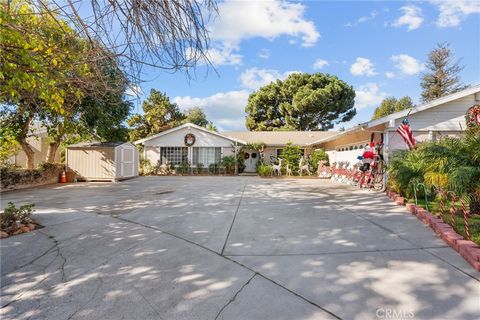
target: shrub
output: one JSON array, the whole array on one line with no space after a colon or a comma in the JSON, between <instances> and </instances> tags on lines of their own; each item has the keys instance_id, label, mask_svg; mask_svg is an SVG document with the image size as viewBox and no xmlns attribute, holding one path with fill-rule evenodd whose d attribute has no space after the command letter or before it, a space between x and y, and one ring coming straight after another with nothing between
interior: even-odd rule
<instances>
[{"instance_id":1,"label":"shrub","mask_svg":"<svg viewBox=\"0 0 480 320\"><path fill-rule=\"evenodd\" d=\"M471 213L480 213L480 157L478 156L480 140L480 130L473 130L469 129L464 137L460 139L449 138L445 138L437 142L427 142L419 144L417 150L409 151L401 151L394 154L390 162L388 171L389 175L390 185L394 190L399 192L408 197L413 197L413 184L422 182L429 188L439 187L445 190L454 191L457 195L464 196L469 200Z\"/></svg>"},{"instance_id":2,"label":"shrub","mask_svg":"<svg viewBox=\"0 0 480 320\"><path fill-rule=\"evenodd\" d=\"M313 152L311 156L312 166L313 173L314 172L316 172L318 167L318 162L321 161L326 161L326 165L329 165L329 158L327 153L322 149L318 149Z\"/></svg>"},{"instance_id":3,"label":"shrub","mask_svg":"<svg viewBox=\"0 0 480 320\"><path fill-rule=\"evenodd\" d=\"M287 143L286 147L282 150L282 153L281 158L284 160L282 164L282 168L286 168L287 163L288 164L292 170L294 174L298 173L299 167L299 161L300 159L303 155L301 149L297 146L292 146L292 144L291 143Z\"/></svg>"},{"instance_id":4,"label":"shrub","mask_svg":"<svg viewBox=\"0 0 480 320\"><path fill-rule=\"evenodd\" d=\"M211 173L215 174L218 170L219 164L215 163L211 163L213 164L209 164L208 169L209 173Z\"/></svg>"},{"instance_id":5,"label":"shrub","mask_svg":"<svg viewBox=\"0 0 480 320\"><path fill-rule=\"evenodd\" d=\"M42 163L35 169L21 169L14 167L10 166L0 167L1 184L1 188L4 189L20 184L26 185L27 184L34 184L44 179L49 179L53 177L58 177L59 173L63 170L64 166L60 164Z\"/></svg>"},{"instance_id":6,"label":"shrub","mask_svg":"<svg viewBox=\"0 0 480 320\"><path fill-rule=\"evenodd\" d=\"M204 164L202 163L197 163L196 168L196 170L198 174L202 174L204 166Z\"/></svg>"},{"instance_id":7,"label":"shrub","mask_svg":"<svg viewBox=\"0 0 480 320\"><path fill-rule=\"evenodd\" d=\"M262 177L271 176L273 170L271 166L261 163L262 164L258 165L257 170L258 174Z\"/></svg>"},{"instance_id":8,"label":"shrub","mask_svg":"<svg viewBox=\"0 0 480 320\"><path fill-rule=\"evenodd\" d=\"M153 174L154 170L154 168L152 165L150 160L148 159L141 158L140 161L140 167L139 174L142 175L149 175Z\"/></svg>"},{"instance_id":9,"label":"shrub","mask_svg":"<svg viewBox=\"0 0 480 320\"><path fill-rule=\"evenodd\" d=\"M226 172L231 174L235 172L235 168L236 160L234 156L225 156L224 158L223 156L221 163L225 168Z\"/></svg>"},{"instance_id":10,"label":"shrub","mask_svg":"<svg viewBox=\"0 0 480 320\"><path fill-rule=\"evenodd\" d=\"M18 224L22 224L26 225L32 223L31 215L33 211L34 204L27 204L23 205L18 208L10 201L7 206L4 210L4 212L0 213L0 229L5 232L10 233L14 231L18 228Z\"/></svg>"},{"instance_id":11,"label":"shrub","mask_svg":"<svg viewBox=\"0 0 480 320\"><path fill-rule=\"evenodd\" d=\"M242 173L244 170L246 166L245 165L245 153L242 151L241 151L237 153L237 161L238 173Z\"/></svg>"},{"instance_id":12,"label":"shrub","mask_svg":"<svg viewBox=\"0 0 480 320\"><path fill-rule=\"evenodd\" d=\"M182 161L180 165L180 169L183 174L189 173L190 168L191 166L189 162L187 161Z\"/></svg>"}]
</instances>

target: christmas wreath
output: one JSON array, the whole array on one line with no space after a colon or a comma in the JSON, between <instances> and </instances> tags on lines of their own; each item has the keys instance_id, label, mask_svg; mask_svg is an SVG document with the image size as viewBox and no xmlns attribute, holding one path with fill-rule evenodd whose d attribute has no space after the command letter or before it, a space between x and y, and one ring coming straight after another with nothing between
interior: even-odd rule
<instances>
[{"instance_id":1,"label":"christmas wreath","mask_svg":"<svg viewBox=\"0 0 480 320\"><path fill-rule=\"evenodd\" d=\"M185 135L184 142L186 146L190 147L190 146L194 145L194 144L196 140L195 136L191 133L189 133Z\"/></svg>"}]
</instances>

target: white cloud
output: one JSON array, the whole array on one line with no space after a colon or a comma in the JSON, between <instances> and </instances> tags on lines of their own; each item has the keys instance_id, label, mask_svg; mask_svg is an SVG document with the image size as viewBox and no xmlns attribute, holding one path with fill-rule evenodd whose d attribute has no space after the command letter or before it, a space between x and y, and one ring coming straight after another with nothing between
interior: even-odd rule
<instances>
[{"instance_id":1,"label":"white cloud","mask_svg":"<svg viewBox=\"0 0 480 320\"><path fill-rule=\"evenodd\" d=\"M380 92L377 83L366 83L366 84L358 87L355 91L356 94L355 99L355 108L358 110L364 109L368 107L375 106L379 105L383 99L387 97L388 94L385 92Z\"/></svg>"},{"instance_id":2,"label":"white cloud","mask_svg":"<svg viewBox=\"0 0 480 320\"><path fill-rule=\"evenodd\" d=\"M401 73L408 75L414 75L424 70L424 64L423 64L414 58L408 55L404 54L399 54L401 55L395 55L391 57L391 60L396 63L395 66L397 69L401 71Z\"/></svg>"},{"instance_id":3,"label":"white cloud","mask_svg":"<svg viewBox=\"0 0 480 320\"><path fill-rule=\"evenodd\" d=\"M264 48L259 51L257 55L259 55L257 56L263 59L267 59L270 58L270 50Z\"/></svg>"},{"instance_id":4,"label":"white cloud","mask_svg":"<svg viewBox=\"0 0 480 320\"><path fill-rule=\"evenodd\" d=\"M388 72L385 73L385 76L390 79L395 77L395 73L393 72L388 71Z\"/></svg>"},{"instance_id":5,"label":"white cloud","mask_svg":"<svg viewBox=\"0 0 480 320\"><path fill-rule=\"evenodd\" d=\"M322 69L324 67L329 65L329 62L323 59L319 59L315 60L315 61L313 65L313 69L318 70Z\"/></svg>"},{"instance_id":6,"label":"white cloud","mask_svg":"<svg viewBox=\"0 0 480 320\"><path fill-rule=\"evenodd\" d=\"M368 76L372 76L377 74L374 69L374 65L369 59L360 57L356 57L356 62L351 65L350 70L351 74L355 76L360 76L364 75Z\"/></svg>"},{"instance_id":7,"label":"white cloud","mask_svg":"<svg viewBox=\"0 0 480 320\"><path fill-rule=\"evenodd\" d=\"M232 52L238 48L221 47L223 48L212 48L208 50L207 55L210 61L214 66L227 65L238 65L242 63L242 55Z\"/></svg>"},{"instance_id":8,"label":"white cloud","mask_svg":"<svg viewBox=\"0 0 480 320\"><path fill-rule=\"evenodd\" d=\"M400 27L406 24L408 32L414 30L420 27L423 22L422 8L414 5L410 5L399 8L404 14L395 21L392 25L395 27Z\"/></svg>"},{"instance_id":9,"label":"white cloud","mask_svg":"<svg viewBox=\"0 0 480 320\"><path fill-rule=\"evenodd\" d=\"M125 93L127 96L136 97L140 96L143 93L141 88L138 85L132 84L128 86L126 91Z\"/></svg>"},{"instance_id":10,"label":"white cloud","mask_svg":"<svg viewBox=\"0 0 480 320\"><path fill-rule=\"evenodd\" d=\"M211 39L215 41L219 41L228 46L233 45L238 45L242 40L252 38L260 37L269 39L273 39L282 35L288 35L296 38L300 38L304 47L309 47L314 45L320 37L313 21L306 20L304 16L305 6L300 3L291 3L284 1L267 0L261 1L242 1L228 0L218 4L219 16L208 27L211 33Z\"/></svg>"},{"instance_id":11,"label":"white cloud","mask_svg":"<svg viewBox=\"0 0 480 320\"><path fill-rule=\"evenodd\" d=\"M276 70L272 69L262 69L254 67L246 70L242 72L240 76L241 86L247 89L255 90L261 87L277 80L278 79L282 80L286 78L291 74L298 71L289 71L282 73Z\"/></svg>"},{"instance_id":12,"label":"white cloud","mask_svg":"<svg viewBox=\"0 0 480 320\"><path fill-rule=\"evenodd\" d=\"M349 22L343 26L349 27L353 27L359 24L375 19L378 15L379 14L378 11L375 10L371 12L370 13L369 15L360 17L355 23Z\"/></svg>"},{"instance_id":13,"label":"white cloud","mask_svg":"<svg viewBox=\"0 0 480 320\"><path fill-rule=\"evenodd\" d=\"M480 13L480 1L476 0L452 0L448 1L444 0L431 0L430 2L438 7L439 12L440 12L436 22L436 25L441 28L446 27L454 27L459 25L461 21L471 14Z\"/></svg>"},{"instance_id":14,"label":"white cloud","mask_svg":"<svg viewBox=\"0 0 480 320\"><path fill-rule=\"evenodd\" d=\"M201 107L205 112L209 120L213 122L220 130L245 130L245 108L248 102L249 92L245 90L236 91L222 92L213 95L201 98L200 97L178 96L172 99L173 102L178 104L182 110L196 106Z\"/></svg>"}]
</instances>

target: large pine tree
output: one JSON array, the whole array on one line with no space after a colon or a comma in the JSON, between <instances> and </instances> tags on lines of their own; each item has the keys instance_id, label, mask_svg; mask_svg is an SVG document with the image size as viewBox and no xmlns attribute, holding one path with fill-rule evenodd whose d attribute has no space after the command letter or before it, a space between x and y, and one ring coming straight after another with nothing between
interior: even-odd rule
<instances>
[{"instance_id":1,"label":"large pine tree","mask_svg":"<svg viewBox=\"0 0 480 320\"><path fill-rule=\"evenodd\" d=\"M421 86L423 90L422 95L422 101L427 102L441 97L461 90L465 88L465 86L461 84L459 73L464 68L460 64L461 59L454 61L454 57L448 43L439 43L437 47L430 52L428 56L428 60L426 64L427 71L422 75Z\"/></svg>"}]
</instances>

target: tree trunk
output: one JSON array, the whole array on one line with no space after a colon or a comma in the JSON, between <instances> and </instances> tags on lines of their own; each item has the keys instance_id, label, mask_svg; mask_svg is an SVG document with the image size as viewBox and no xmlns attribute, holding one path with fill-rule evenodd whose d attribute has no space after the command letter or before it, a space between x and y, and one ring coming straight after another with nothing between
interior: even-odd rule
<instances>
[{"instance_id":1,"label":"tree trunk","mask_svg":"<svg viewBox=\"0 0 480 320\"><path fill-rule=\"evenodd\" d=\"M32 148L27 141L28 133L30 129L30 125L33 118L33 112L31 108L28 113L28 115L25 120L22 124L20 129L21 131L18 137L17 138L17 142L19 143L26 155L26 165L27 169L34 169L34 152Z\"/></svg>"},{"instance_id":2,"label":"tree trunk","mask_svg":"<svg viewBox=\"0 0 480 320\"><path fill-rule=\"evenodd\" d=\"M49 144L49 146L47 154L46 162L51 163L55 163L56 153L60 145L60 142L58 141L54 141Z\"/></svg>"},{"instance_id":3,"label":"tree trunk","mask_svg":"<svg viewBox=\"0 0 480 320\"><path fill-rule=\"evenodd\" d=\"M23 140L19 142L22 148L26 155L26 165L27 169L34 169L34 152L30 145L26 142L26 139L21 139Z\"/></svg>"}]
</instances>

